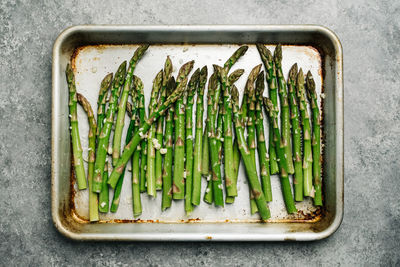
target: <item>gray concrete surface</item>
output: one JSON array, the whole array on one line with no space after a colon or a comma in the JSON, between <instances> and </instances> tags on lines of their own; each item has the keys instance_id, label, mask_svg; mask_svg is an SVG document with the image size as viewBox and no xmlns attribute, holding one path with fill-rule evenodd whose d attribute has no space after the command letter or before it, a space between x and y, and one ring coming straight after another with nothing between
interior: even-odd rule
<instances>
[{"instance_id":1,"label":"gray concrete surface","mask_svg":"<svg viewBox=\"0 0 400 267\"><path fill-rule=\"evenodd\" d=\"M230 1L112 1L115 3L89 1L17 1L1 0L0 5L0 183L0 265L134 265L211 265L215 266L234 265L400 265L400 159L400 85L398 81L400 73L400 1L394 1ZM333 236L323 241L308 243L81 243L68 240L60 235L52 225L50 209L51 71L51 53L54 40L63 29L71 25L103 23L143 24L320 24L328 27L338 34L344 49L345 107L345 212L343 224Z\"/></svg>"}]
</instances>

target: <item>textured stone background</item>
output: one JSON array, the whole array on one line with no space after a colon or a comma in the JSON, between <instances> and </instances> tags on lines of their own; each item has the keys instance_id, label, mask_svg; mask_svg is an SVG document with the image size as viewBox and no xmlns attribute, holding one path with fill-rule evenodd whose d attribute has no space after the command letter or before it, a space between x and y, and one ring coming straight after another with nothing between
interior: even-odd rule
<instances>
[{"instance_id":1,"label":"textured stone background","mask_svg":"<svg viewBox=\"0 0 400 267\"><path fill-rule=\"evenodd\" d=\"M104 264L173 265L306 265L340 265L400 264L400 170L400 88L398 80L400 73L400 1L394 1L227 1L118 1L97 3L93 1L16 1L1 0L0 5L0 141L0 256L2 265L85 265ZM338 34L344 49L345 105L345 212L343 224L333 236L323 241L307 243L77 243L62 237L52 225L50 209L51 71L51 53L54 40L65 27L78 24L105 24L320 24L328 27Z\"/></svg>"}]
</instances>

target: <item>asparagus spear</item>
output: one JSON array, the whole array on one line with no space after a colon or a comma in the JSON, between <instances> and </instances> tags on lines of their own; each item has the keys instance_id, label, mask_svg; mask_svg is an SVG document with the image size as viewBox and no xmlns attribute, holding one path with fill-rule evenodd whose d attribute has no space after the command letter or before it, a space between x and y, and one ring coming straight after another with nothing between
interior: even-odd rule
<instances>
[{"instance_id":1,"label":"asparagus spear","mask_svg":"<svg viewBox=\"0 0 400 267\"><path fill-rule=\"evenodd\" d=\"M277 105L277 90L276 73L272 55L270 51L262 44L256 44L257 48L260 55L263 63L266 70L266 79L269 89L269 97L273 104L276 111L279 112ZM269 143L270 165L270 174L275 174L279 172L276 154L275 142L273 140L273 132L272 127L269 127Z\"/></svg>"},{"instance_id":2,"label":"asparagus spear","mask_svg":"<svg viewBox=\"0 0 400 267\"><path fill-rule=\"evenodd\" d=\"M185 195L184 188L185 190L184 183L185 185L184 174L185 142L185 106L184 104L186 96L182 95L175 103L175 137L174 158L176 159L174 163L173 184L173 199L183 199ZM195 62L191 61L182 66L178 74L177 81L177 86L187 86L185 85L181 85L183 81L187 76L192 69Z\"/></svg>"},{"instance_id":3,"label":"asparagus spear","mask_svg":"<svg viewBox=\"0 0 400 267\"><path fill-rule=\"evenodd\" d=\"M262 109L263 103L264 81L264 72L261 72L258 76L256 82L256 114L255 123L257 138L257 148L259 160L261 180L262 187L265 197L268 202L272 201L272 191L271 186L270 175L269 156L266 147L265 143L264 128L264 119Z\"/></svg>"},{"instance_id":4,"label":"asparagus spear","mask_svg":"<svg viewBox=\"0 0 400 267\"><path fill-rule=\"evenodd\" d=\"M226 67L222 68L215 65L214 66L219 76L222 85L223 101L223 136L224 142L223 146L224 150L224 166L226 193L228 197L234 197L237 196L237 185L235 177L235 171L233 167L233 151L232 128L232 115L231 92L231 87L241 76L244 72L243 68L235 71L228 77L228 68ZM228 202L232 203L234 201L232 199L228 198Z\"/></svg>"},{"instance_id":5,"label":"asparagus spear","mask_svg":"<svg viewBox=\"0 0 400 267\"><path fill-rule=\"evenodd\" d=\"M142 211L142 207L141 200L139 179L140 167L140 162L139 164L141 152L139 149L140 145L138 145L138 146L132 157L132 195L133 213L134 217L137 217L141 215ZM134 132L136 132L140 127L140 122L136 113L135 125L134 128Z\"/></svg>"},{"instance_id":6,"label":"asparagus spear","mask_svg":"<svg viewBox=\"0 0 400 267\"><path fill-rule=\"evenodd\" d=\"M145 192L146 190L146 179L147 157L147 142L146 138L143 138L143 139L138 146L138 151L140 148L140 179L139 184L140 192ZM137 90L138 96L138 112L140 128L146 121L145 100L143 88L143 84L140 80L141 87L140 85Z\"/></svg>"},{"instance_id":7,"label":"asparagus spear","mask_svg":"<svg viewBox=\"0 0 400 267\"><path fill-rule=\"evenodd\" d=\"M79 134L77 114L77 95L75 83L75 77L72 69L69 63L66 68L66 77L68 85L69 91L69 111L72 146L76 180L78 185L78 190L86 189L87 185L85 172L83 163L82 150L80 138Z\"/></svg>"},{"instance_id":8,"label":"asparagus spear","mask_svg":"<svg viewBox=\"0 0 400 267\"><path fill-rule=\"evenodd\" d=\"M106 111L106 107L108 91L110 87L112 80L113 76L111 72L110 74L106 75L102 81L100 87L98 98L97 107L97 123L96 138L98 141L100 133L104 123L104 118Z\"/></svg>"},{"instance_id":9,"label":"asparagus spear","mask_svg":"<svg viewBox=\"0 0 400 267\"><path fill-rule=\"evenodd\" d=\"M301 116L302 121L303 133L303 166L304 196L312 196L312 162L313 160L311 146L311 135L310 118L308 112L305 96L304 79L304 75L301 67L297 76L296 86L297 92L297 96L299 100L299 108Z\"/></svg>"},{"instance_id":10,"label":"asparagus spear","mask_svg":"<svg viewBox=\"0 0 400 267\"><path fill-rule=\"evenodd\" d=\"M295 169L294 177L294 189L295 201L303 201L303 173L302 166L301 143L301 130L299 122L299 115L298 106L296 98L296 90L295 85L296 81L296 77L298 69L297 64L294 64L289 72L288 87L292 126L293 143L294 163L294 171Z\"/></svg>"},{"instance_id":11,"label":"asparagus spear","mask_svg":"<svg viewBox=\"0 0 400 267\"><path fill-rule=\"evenodd\" d=\"M247 105L247 133L248 135L247 139L247 143L249 147L250 153L251 158L253 161L254 166L256 166L255 154L256 146L256 135L254 122L255 118L255 94L254 83L257 76L261 68L261 65L257 65L257 66L253 68L249 75L245 88ZM253 214L259 211L258 210L254 197L253 193L249 186L250 192L250 199L251 213Z\"/></svg>"},{"instance_id":12,"label":"asparagus spear","mask_svg":"<svg viewBox=\"0 0 400 267\"><path fill-rule=\"evenodd\" d=\"M242 122L238 101L239 101L239 94L237 89L234 85L232 88L232 100L235 130L239 146L239 148L243 161L245 165L247 175L250 186L256 203L262 220L267 220L270 216L270 212L259 181L257 176L256 167L252 158L251 157L249 148L245 140L244 129Z\"/></svg>"},{"instance_id":13,"label":"asparagus spear","mask_svg":"<svg viewBox=\"0 0 400 267\"><path fill-rule=\"evenodd\" d=\"M162 87L160 95L160 102L164 102L166 98L167 92L167 84L171 76L172 70L172 63L168 55L164 65L164 67L162 85ZM162 188L162 155L160 149L156 149L155 162L155 168L156 186L156 190L161 190ZM157 142L161 147L163 139L164 116L162 116L157 120L157 124L156 135Z\"/></svg>"},{"instance_id":14,"label":"asparagus spear","mask_svg":"<svg viewBox=\"0 0 400 267\"><path fill-rule=\"evenodd\" d=\"M79 103L83 108L87 114L89 124L88 141L89 139L88 150L88 173L87 175L89 187L90 188L92 183L94 171L95 152L96 146L96 130L97 126L96 121L94 117L93 111L91 106L87 99L81 94L77 93L77 99ZM89 190L89 219L91 222L99 220L98 207L98 198L97 194Z\"/></svg>"},{"instance_id":15,"label":"asparagus spear","mask_svg":"<svg viewBox=\"0 0 400 267\"><path fill-rule=\"evenodd\" d=\"M114 116L117 106L117 100L118 102L117 94L120 87L121 87L124 80L126 69L126 61L124 61L119 67L115 75L113 80L110 100L106 115L106 120L99 136L96 153L95 168L94 174L95 174L92 187L92 191L95 192L100 193L102 186L102 180L105 162L106 161L107 151L109 143L109 139L112 127L114 120Z\"/></svg>"},{"instance_id":16,"label":"asparagus spear","mask_svg":"<svg viewBox=\"0 0 400 267\"><path fill-rule=\"evenodd\" d=\"M308 71L306 78L307 94L311 104L312 114L313 131L312 140L313 167L313 179L315 192L314 201L314 205L318 206L322 206L321 177L321 168L320 135L320 116L318 103L317 99L317 95L315 89L315 84L314 80L310 71Z\"/></svg>"},{"instance_id":17,"label":"asparagus spear","mask_svg":"<svg viewBox=\"0 0 400 267\"><path fill-rule=\"evenodd\" d=\"M146 171L147 189L147 194L151 196L156 197L156 188L155 165L155 147L157 140L155 137L156 131L156 122L150 126L147 138L147 167ZM158 97L161 87L163 72L164 71L160 70L153 81L153 86L149 106L149 113L150 115L157 105L157 101Z\"/></svg>"},{"instance_id":18,"label":"asparagus spear","mask_svg":"<svg viewBox=\"0 0 400 267\"><path fill-rule=\"evenodd\" d=\"M208 72L207 70L207 66L205 66L200 70L199 80L199 84L197 88L196 113L196 121L195 138L193 166L193 178L192 201L192 205L200 205L201 182L202 166L203 150L203 125L203 117L204 107L203 102L205 86L207 79ZM208 170L208 159L207 161L207 172ZM208 146L208 144L205 145ZM207 151L208 154L208 148Z\"/></svg>"},{"instance_id":19,"label":"asparagus spear","mask_svg":"<svg viewBox=\"0 0 400 267\"><path fill-rule=\"evenodd\" d=\"M141 145L139 144L136 150L133 155L132 162L132 195L133 213L135 217L140 216L142 212L142 208L140 192L140 179L139 181L140 166L139 162L141 154ZM135 111L132 115L135 119L135 123L134 132L138 131L141 125L140 117L139 112L140 107L143 103L144 106L143 84L140 78L134 75L133 78L133 84L136 92Z\"/></svg>"},{"instance_id":20,"label":"asparagus spear","mask_svg":"<svg viewBox=\"0 0 400 267\"><path fill-rule=\"evenodd\" d=\"M276 68L276 72L278 83L278 91L280 99L281 109L281 121L282 141L287 143L286 150L288 165L288 174L294 174L294 169L292 152L290 122L289 106L286 85L285 79L283 75L282 68L282 49L279 43L274 52L274 61Z\"/></svg>"},{"instance_id":21,"label":"asparagus spear","mask_svg":"<svg viewBox=\"0 0 400 267\"><path fill-rule=\"evenodd\" d=\"M202 169L202 174L206 177L207 181L207 185L204 197L204 201L210 205L213 201L213 196L211 174L212 172L210 164L209 164L211 160L209 154L210 156L210 143L209 136L211 136L211 129L210 124L213 105L213 101L215 92L214 84L215 86L215 78L216 74L214 72L209 79L208 85L207 98L207 113L206 126L204 132L203 148Z\"/></svg>"},{"instance_id":22,"label":"asparagus spear","mask_svg":"<svg viewBox=\"0 0 400 267\"><path fill-rule=\"evenodd\" d=\"M128 144L130 141L133 135L135 129L136 113L137 102L135 90L136 86L132 85L130 89L130 91L131 97L133 101L131 113L131 119L127 131L125 143ZM119 205L121 192L124 178L125 174L125 168L122 173L115 188L112 203L111 201L111 206L110 211L115 213L117 210Z\"/></svg>"},{"instance_id":23,"label":"asparagus spear","mask_svg":"<svg viewBox=\"0 0 400 267\"><path fill-rule=\"evenodd\" d=\"M245 86L242 102L240 109L240 118L242 122L242 124L245 130L247 128L248 118L248 103L249 93L247 89L247 86ZM254 213L258 212L257 206L252 193L251 190L250 186L249 186L250 206L251 210L251 214L256 214Z\"/></svg>"},{"instance_id":24,"label":"asparagus spear","mask_svg":"<svg viewBox=\"0 0 400 267\"><path fill-rule=\"evenodd\" d=\"M139 129L135 134L130 142L126 145L122 154L111 174L108 183L114 189L118 179L118 178L129 159L132 155L135 150L136 150L137 146L141 140L148 131L153 123L157 120L159 116L163 114L169 106L175 102L186 90L187 76L184 76L183 81L182 79L175 90L167 99L163 104L157 106L157 108L153 111L149 117L145 122ZM185 68L192 68L193 63L189 64L184 64Z\"/></svg>"},{"instance_id":25,"label":"asparagus spear","mask_svg":"<svg viewBox=\"0 0 400 267\"><path fill-rule=\"evenodd\" d=\"M199 85L198 85L200 73L200 69L197 69L193 74L188 84L188 91L186 108L185 113L186 131L185 136L186 134L186 150L185 173L186 177L185 190L185 211L188 216L193 210L192 201L193 179L193 129L192 131L193 124L192 120L193 116L193 112L194 96Z\"/></svg>"},{"instance_id":26,"label":"asparagus spear","mask_svg":"<svg viewBox=\"0 0 400 267\"><path fill-rule=\"evenodd\" d=\"M221 91L216 72L210 77L209 86L212 86L211 93L212 93L211 98L212 103L210 107L207 111L209 119L207 122L208 133L209 137L209 147L211 159L212 181L213 198L216 206L224 206L222 187L222 182L220 164L218 164L219 158L219 151L217 139L216 123L218 106L219 100L219 96Z\"/></svg>"},{"instance_id":27,"label":"asparagus spear","mask_svg":"<svg viewBox=\"0 0 400 267\"><path fill-rule=\"evenodd\" d=\"M171 207L172 199L172 181L173 147L173 123L174 109L174 105L171 105L167 111L166 118L165 132L164 145L167 151L165 155L164 161L163 174L163 181L162 186L163 184L162 201L162 211L166 210L167 208ZM172 93L175 88L175 81L174 77L171 77L168 82L167 87L167 91L168 97Z\"/></svg>"},{"instance_id":28,"label":"asparagus spear","mask_svg":"<svg viewBox=\"0 0 400 267\"><path fill-rule=\"evenodd\" d=\"M290 184L288 176L288 160L286 152L287 151L285 147L288 145L281 136L279 129L278 123L277 114L274 109L274 105L273 105L272 101L267 98L264 98L264 106L266 110L270 120L270 124L273 129L273 136L278 157L278 163L280 170L280 175L281 187L286 208L288 214L297 212L294 202L293 198Z\"/></svg>"},{"instance_id":29,"label":"asparagus spear","mask_svg":"<svg viewBox=\"0 0 400 267\"><path fill-rule=\"evenodd\" d=\"M121 145L122 131L124 126L124 122L126 110L126 104L128 99L129 91L131 87L133 73L137 63L142 57L150 45L144 44L139 47L134 53L130 61L124 84L120 101L118 107L117 121L115 126L113 144L113 150L112 157L113 161L113 166L115 166L118 159L120 155Z\"/></svg>"}]
</instances>

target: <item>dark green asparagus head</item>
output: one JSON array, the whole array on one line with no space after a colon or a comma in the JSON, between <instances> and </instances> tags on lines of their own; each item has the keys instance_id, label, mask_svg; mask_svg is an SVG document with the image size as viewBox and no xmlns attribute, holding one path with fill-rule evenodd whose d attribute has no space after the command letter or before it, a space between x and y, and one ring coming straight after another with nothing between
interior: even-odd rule
<instances>
[{"instance_id":1,"label":"dark green asparagus head","mask_svg":"<svg viewBox=\"0 0 400 267\"><path fill-rule=\"evenodd\" d=\"M229 75L228 80L229 85L233 85L243 74L244 73L244 69L238 69L234 71Z\"/></svg>"},{"instance_id":2,"label":"dark green asparagus head","mask_svg":"<svg viewBox=\"0 0 400 267\"><path fill-rule=\"evenodd\" d=\"M272 102L269 98L265 97L263 99L265 110L266 110L268 115L270 118L274 118L274 106Z\"/></svg>"},{"instance_id":3,"label":"dark green asparagus head","mask_svg":"<svg viewBox=\"0 0 400 267\"><path fill-rule=\"evenodd\" d=\"M121 63L114 77L112 88L117 89L123 84L126 72L126 68L127 62L125 61Z\"/></svg>"},{"instance_id":4,"label":"dark green asparagus head","mask_svg":"<svg viewBox=\"0 0 400 267\"><path fill-rule=\"evenodd\" d=\"M69 86L69 90L72 91L76 91L75 84L75 78L72 68L70 64L67 64L66 71L66 76L67 82Z\"/></svg>"},{"instance_id":5,"label":"dark green asparagus head","mask_svg":"<svg viewBox=\"0 0 400 267\"><path fill-rule=\"evenodd\" d=\"M224 67L228 71L239 59L241 57L245 54L248 49L248 46L242 46L236 50L229 59L225 62Z\"/></svg>"},{"instance_id":6,"label":"dark green asparagus head","mask_svg":"<svg viewBox=\"0 0 400 267\"><path fill-rule=\"evenodd\" d=\"M163 79L162 86L165 88L171 76L173 68L172 62L169 56L168 55L164 65Z\"/></svg>"},{"instance_id":7,"label":"dark green asparagus head","mask_svg":"<svg viewBox=\"0 0 400 267\"><path fill-rule=\"evenodd\" d=\"M153 84L151 96L153 98L157 98L160 90L163 76L163 70L160 70L157 74L153 81Z\"/></svg>"},{"instance_id":8,"label":"dark green asparagus head","mask_svg":"<svg viewBox=\"0 0 400 267\"><path fill-rule=\"evenodd\" d=\"M207 66L205 66L201 69L199 79L198 94L198 95L202 96L204 95L205 85L207 81L208 71Z\"/></svg>"},{"instance_id":9,"label":"dark green asparagus head","mask_svg":"<svg viewBox=\"0 0 400 267\"><path fill-rule=\"evenodd\" d=\"M274 61L277 68L281 68L282 56L282 49L281 44L278 44L275 49L274 54Z\"/></svg>"},{"instance_id":10,"label":"dark green asparagus head","mask_svg":"<svg viewBox=\"0 0 400 267\"><path fill-rule=\"evenodd\" d=\"M305 83L304 79L304 75L302 70L300 67L299 74L298 72L296 82L297 96L301 99L299 100L304 100L304 83Z\"/></svg>"},{"instance_id":11,"label":"dark green asparagus head","mask_svg":"<svg viewBox=\"0 0 400 267\"><path fill-rule=\"evenodd\" d=\"M214 98L215 92L218 86L218 80L217 75L215 72L210 76L209 80L208 87L207 97L208 105L212 105L213 104L213 100Z\"/></svg>"},{"instance_id":12,"label":"dark green asparagus head","mask_svg":"<svg viewBox=\"0 0 400 267\"><path fill-rule=\"evenodd\" d=\"M138 77L139 76L133 75L133 83L132 83L134 88L137 93L137 94L141 94L143 95L144 93L143 88L143 84L142 80Z\"/></svg>"},{"instance_id":13,"label":"dark green asparagus head","mask_svg":"<svg viewBox=\"0 0 400 267\"><path fill-rule=\"evenodd\" d=\"M200 76L200 69L198 68L192 75L189 81L188 86L188 97L193 97L195 95L199 80Z\"/></svg>"},{"instance_id":14,"label":"dark green asparagus head","mask_svg":"<svg viewBox=\"0 0 400 267\"><path fill-rule=\"evenodd\" d=\"M194 64L194 60L190 61L181 66L180 71L179 69L178 75L176 81L178 84L182 82L188 75L191 71L193 68Z\"/></svg>"},{"instance_id":15,"label":"dark green asparagus head","mask_svg":"<svg viewBox=\"0 0 400 267\"><path fill-rule=\"evenodd\" d=\"M167 84L167 96L171 95L173 91L174 91L176 86L175 79L173 76L171 76L168 81Z\"/></svg>"},{"instance_id":16,"label":"dark green asparagus head","mask_svg":"<svg viewBox=\"0 0 400 267\"><path fill-rule=\"evenodd\" d=\"M187 75L177 86L175 90L169 95L167 99L163 104L162 106L167 107L171 105L173 103L180 97L184 94L183 93L187 90L187 82L188 80Z\"/></svg>"},{"instance_id":17,"label":"dark green asparagus head","mask_svg":"<svg viewBox=\"0 0 400 267\"><path fill-rule=\"evenodd\" d=\"M244 93L248 95L248 96L247 100L249 104L252 100L254 92L254 83L261 69L261 63L253 68L248 77L248 79L245 86L245 91Z\"/></svg>"},{"instance_id":18,"label":"dark green asparagus head","mask_svg":"<svg viewBox=\"0 0 400 267\"><path fill-rule=\"evenodd\" d=\"M307 94L309 99L317 99L315 87L315 82L312 75L310 71L308 71L306 77L306 82Z\"/></svg>"},{"instance_id":19,"label":"dark green asparagus head","mask_svg":"<svg viewBox=\"0 0 400 267\"><path fill-rule=\"evenodd\" d=\"M265 47L264 45L260 44L256 44L256 46L261 57L263 62L266 64L270 64L273 60L272 54L271 54L270 50ZM267 68L268 70L268 67Z\"/></svg>"},{"instance_id":20,"label":"dark green asparagus head","mask_svg":"<svg viewBox=\"0 0 400 267\"><path fill-rule=\"evenodd\" d=\"M264 80L264 73L262 70L257 77L256 84L256 98L262 101L263 93L265 89Z\"/></svg>"},{"instance_id":21,"label":"dark green asparagus head","mask_svg":"<svg viewBox=\"0 0 400 267\"><path fill-rule=\"evenodd\" d=\"M298 66L296 62L291 68L289 72L289 77L288 81L293 83L294 81L295 83L297 72L298 74Z\"/></svg>"},{"instance_id":22,"label":"dark green asparagus head","mask_svg":"<svg viewBox=\"0 0 400 267\"><path fill-rule=\"evenodd\" d=\"M88 118L90 118L92 117L94 121L93 115L94 116L92 108L89 102L82 94L78 93L77 94L77 100L79 104L80 104L87 114ZM93 126L94 125L90 125L91 129ZM90 124L90 121L89 122Z\"/></svg>"},{"instance_id":23,"label":"dark green asparagus head","mask_svg":"<svg viewBox=\"0 0 400 267\"><path fill-rule=\"evenodd\" d=\"M103 79L101 83L100 88L99 95L104 95L106 91L108 91L109 88L111 84L113 75L114 74L110 73L106 75Z\"/></svg>"},{"instance_id":24,"label":"dark green asparagus head","mask_svg":"<svg viewBox=\"0 0 400 267\"><path fill-rule=\"evenodd\" d=\"M138 61L140 60L148 48L149 46L149 44L144 44L140 46L139 46L134 53L134 54L131 59L129 63L130 63L130 66L134 65Z\"/></svg>"}]
</instances>

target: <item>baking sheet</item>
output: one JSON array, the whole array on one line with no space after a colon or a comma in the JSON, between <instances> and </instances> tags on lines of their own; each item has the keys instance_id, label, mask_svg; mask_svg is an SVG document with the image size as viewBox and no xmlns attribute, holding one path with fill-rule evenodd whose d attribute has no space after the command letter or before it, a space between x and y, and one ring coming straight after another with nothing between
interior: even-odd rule
<instances>
[{"instance_id":1,"label":"baking sheet","mask_svg":"<svg viewBox=\"0 0 400 267\"><path fill-rule=\"evenodd\" d=\"M174 200L171 208L161 213L161 190L157 194L157 198L150 197L145 193L141 194L143 210L142 215L135 219L151 222L184 222L194 218L198 222L250 222L259 220L258 213L251 215L250 211L248 183L245 174L245 167L241 165L238 178L238 196L233 204L227 204L223 207L216 207L203 202L187 217L184 210L184 200ZM170 56L174 66L172 75L176 76L181 65L190 60L195 60L194 70L207 65L210 77L212 73L212 64L222 65L232 54L240 46L231 44L213 45L204 45L152 45L139 62L135 70L134 74L141 78L144 84L144 89L146 100L146 107L149 102L153 79L159 70L163 68L166 57ZM72 60L76 76L77 91L85 96L96 111L99 85L104 76L111 72L115 72L122 60L129 60L138 46L134 45L97 45L80 47L76 51ZM291 66L295 63L306 73L310 69L316 82L316 91L320 96L322 80L321 56L317 50L310 46L289 46L282 46L283 55L282 66L283 72L286 78ZM277 222L284 220L295 220L310 221L318 219L316 212L317 208L313 206L311 197L296 203L299 213L291 215L287 214L282 196L278 174L271 176L273 199L269 204L271 215L270 221ZM101 220L108 221L113 219L120 220L134 220L132 209L131 172L126 171L118 211L114 213L101 214ZM249 73L254 66L262 63L258 52L254 44L247 44L249 48L245 55L233 66L232 71L241 68L246 71L236 83L239 90L243 90ZM79 191L75 185L74 203L76 215L84 220L88 220L88 190ZM79 126L85 158L87 158L88 139L87 141L88 126L86 114L81 107L78 111ZM125 137L130 117L126 116L122 141ZM266 140L268 140L268 126L267 121L265 117L264 122ZM202 185L202 196L204 196L207 181L203 178ZM276 46L266 46L273 52ZM110 201L114 190L110 189ZM268 96L267 88L263 95ZM127 170L131 169L129 161ZM110 146L113 140L111 135L110 140ZM194 120L195 122L195 112L193 112Z\"/></svg>"}]
</instances>

